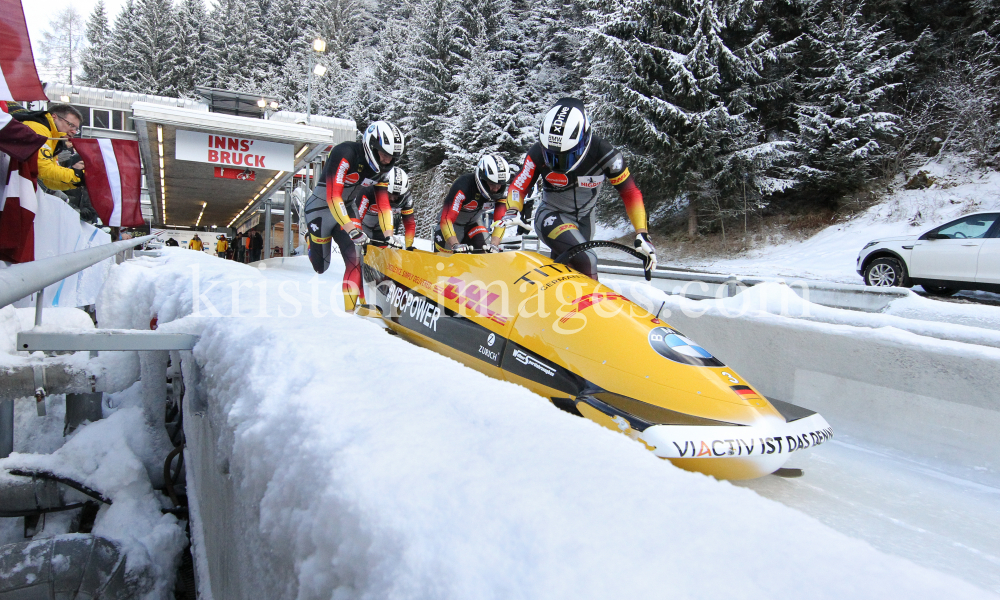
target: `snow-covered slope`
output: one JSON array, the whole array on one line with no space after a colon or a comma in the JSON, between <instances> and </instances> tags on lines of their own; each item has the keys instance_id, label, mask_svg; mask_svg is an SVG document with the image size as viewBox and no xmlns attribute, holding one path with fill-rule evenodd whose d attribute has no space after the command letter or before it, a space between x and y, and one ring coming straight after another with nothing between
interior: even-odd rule
<instances>
[{"instance_id":1,"label":"snow-covered slope","mask_svg":"<svg viewBox=\"0 0 1000 600\"><path fill-rule=\"evenodd\" d=\"M733 259L706 260L666 255L661 257L661 266L685 267L727 274L810 278L846 283L862 283L861 277L856 273L856 259L859 251L869 241L884 237L918 234L965 214L976 211L1000 209L1000 172L971 172L963 165L945 161L928 164L925 168L936 181L930 188L918 190L899 190L883 202L846 222L830 226L808 239L764 247Z\"/></svg>"}]
</instances>

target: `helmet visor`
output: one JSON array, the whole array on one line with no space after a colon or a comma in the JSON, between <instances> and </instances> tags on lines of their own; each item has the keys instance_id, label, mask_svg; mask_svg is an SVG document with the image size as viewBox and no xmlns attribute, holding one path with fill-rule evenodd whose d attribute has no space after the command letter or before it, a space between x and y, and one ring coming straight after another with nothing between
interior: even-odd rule
<instances>
[{"instance_id":1,"label":"helmet visor","mask_svg":"<svg viewBox=\"0 0 1000 600\"><path fill-rule=\"evenodd\" d=\"M575 147L567 151L557 152L547 149L543 147L543 159L546 166L556 172L566 173L574 169L589 148L590 132L582 136Z\"/></svg>"}]
</instances>

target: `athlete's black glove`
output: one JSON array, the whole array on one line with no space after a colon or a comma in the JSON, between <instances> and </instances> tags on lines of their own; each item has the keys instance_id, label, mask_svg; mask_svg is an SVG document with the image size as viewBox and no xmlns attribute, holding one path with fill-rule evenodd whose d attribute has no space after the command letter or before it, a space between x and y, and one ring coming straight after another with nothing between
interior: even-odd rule
<instances>
[{"instance_id":1,"label":"athlete's black glove","mask_svg":"<svg viewBox=\"0 0 1000 600\"><path fill-rule=\"evenodd\" d=\"M637 251L647 257L650 263L649 270L655 269L656 265L656 258L655 249L647 233L637 233L634 246Z\"/></svg>"},{"instance_id":2,"label":"athlete's black glove","mask_svg":"<svg viewBox=\"0 0 1000 600\"><path fill-rule=\"evenodd\" d=\"M349 231L348 234L354 244L359 245L367 245L370 241L368 236L363 232L361 228L356 227Z\"/></svg>"},{"instance_id":3,"label":"athlete's black glove","mask_svg":"<svg viewBox=\"0 0 1000 600\"><path fill-rule=\"evenodd\" d=\"M79 181L72 184L76 187L81 187L85 185L85 174L83 169L73 169L75 176L79 178Z\"/></svg>"}]
</instances>

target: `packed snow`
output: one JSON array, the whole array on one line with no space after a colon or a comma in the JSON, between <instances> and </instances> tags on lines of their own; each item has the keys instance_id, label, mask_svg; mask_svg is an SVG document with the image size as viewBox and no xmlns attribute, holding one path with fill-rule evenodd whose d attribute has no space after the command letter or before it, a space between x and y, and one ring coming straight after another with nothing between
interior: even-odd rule
<instances>
[{"instance_id":1,"label":"packed snow","mask_svg":"<svg viewBox=\"0 0 1000 600\"><path fill-rule=\"evenodd\" d=\"M184 250L165 249L161 258L139 258L114 267L98 308L100 326L146 328L155 315L162 330L201 334L193 355L201 373L199 394L208 400L209 417L224 430L217 442L241 491L259 508L259 531L275 558L294 565L295 581L269 582L286 597L313 598L608 598L626 594L648 597L770 597L806 593L812 597L992 597L967 583L878 551L811 518L740 487L672 467L627 438L567 414L520 387L488 378L451 360L386 334L378 324L342 313L339 268L315 277L305 258L268 261L255 268ZM109 419L81 428L53 458L18 455L7 460L59 462L111 493L127 488L133 496L120 504L135 513L124 518L105 508L98 522L111 537L130 530L129 559L159 568L176 546L169 515L152 517L153 502L132 448L143 422L131 409L140 403L133 388L115 398L121 403ZM86 465L69 460L70 443L85 445ZM125 472L112 477L103 470L118 465Z\"/></svg>"},{"instance_id":2,"label":"packed snow","mask_svg":"<svg viewBox=\"0 0 1000 600\"><path fill-rule=\"evenodd\" d=\"M870 241L887 237L919 234L966 214L977 211L1000 210L1000 171L969 171L964 164L955 164L951 158L940 161L928 163L924 168L937 181L928 188L912 190L899 189L882 202L845 222L832 225L807 239L769 245L732 259L693 259L680 256L660 256L660 264L728 274L819 279L835 282L861 284L862 280L856 271L856 261L859 251Z\"/></svg>"}]
</instances>

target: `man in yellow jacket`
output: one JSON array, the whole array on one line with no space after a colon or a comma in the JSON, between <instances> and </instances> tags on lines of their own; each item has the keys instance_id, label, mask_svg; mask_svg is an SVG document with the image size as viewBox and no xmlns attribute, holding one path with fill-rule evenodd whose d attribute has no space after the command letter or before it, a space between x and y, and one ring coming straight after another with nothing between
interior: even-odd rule
<instances>
[{"instance_id":1,"label":"man in yellow jacket","mask_svg":"<svg viewBox=\"0 0 1000 600\"><path fill-rule=\"evenodd\" d=\"M201 240L196 233L192 239L189 243L187 248L198 251L203 251L203 244Z\"/></svg>"},{"instance_id":2,"label":"man in yellow jacket","mask_svg":"<svg viewBox=\"0 0 1000 600\"><path fill-rule=\"evenodd\" d=\"M54 104L46 111L16 111L11 113L12 117L20 121L37 133L50 139L39 149L38 159L39 179L47 188L63 191L84 185L84 163L80 161L70 167L64 167L59 164L56 155L57 145L64 139L73 137L79 132L82 120L82 116L76 108L66 104Z\"/></svg>"},{"instance_id":3,"label":"man in yellow jacket","mask_svg":"<svg viewBox=\"0 0 1000 600\"><path fill-rule=\"evenodd\" d=\"M228 241L224 235L218 236L218 240L216 250L218 258L226 258L226 254L228 249Z\"/></svg>"}]
</instances>

